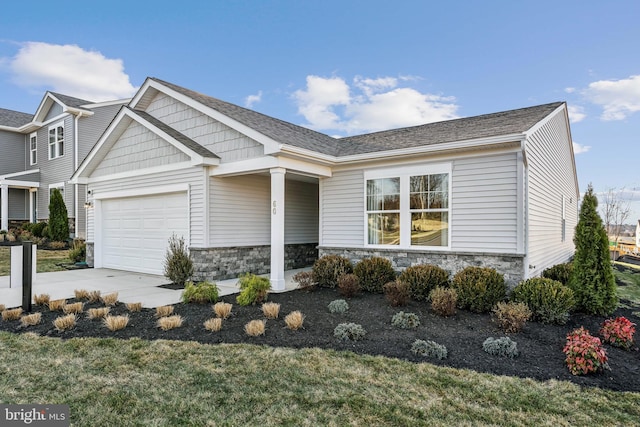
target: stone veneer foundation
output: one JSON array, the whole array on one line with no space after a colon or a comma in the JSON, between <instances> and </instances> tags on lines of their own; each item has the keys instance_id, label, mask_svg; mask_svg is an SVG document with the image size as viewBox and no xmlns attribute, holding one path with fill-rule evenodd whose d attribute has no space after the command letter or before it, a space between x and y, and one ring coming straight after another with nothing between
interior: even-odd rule
<instances>
[{"instance_id":1,"label":"stone veneer foundation","mask_svg":"<svg viewBox=\"0 0 640 427\"><path fill-rule=\"evenodd\" d=\"M319 247L319 257L329 254L338 255L348 258L354 264L362 259L375 256L385 258L390 260L395 270L402 271L407 267L422 264L429 264L436 265L446 270L452 275L466 267L471 266L490 267L503 274L508 287L513 289L524 277L524 255L487 253L449 252L397 250L350 248Z\"/></svg>"},{"instance_id":2,"label":"stone veneer foundation","mask_svg":"<svg viewBox=\"0 0 640 427\"><path fill-rule=\"evenodd\" d=\"M198 281L208 280L215 281L236 278L240 275L248 272L255 274L266 274L270 272L270 246L243 247L203 248L190 248L190 252L194 265L194 271L193 280ZM313 265L318 256L317 243L293 244L285 245L285 270L307 267Z\"/></svg>"}]
</instances>

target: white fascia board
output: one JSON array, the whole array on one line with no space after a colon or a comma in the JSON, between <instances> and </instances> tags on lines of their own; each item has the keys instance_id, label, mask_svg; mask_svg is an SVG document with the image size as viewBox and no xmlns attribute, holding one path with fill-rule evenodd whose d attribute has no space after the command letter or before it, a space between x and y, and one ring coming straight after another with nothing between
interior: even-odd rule
<instances>
[{"instance_id":1,"label":"white fascia board","mask_svg":"<svg viewBox=\"0 0 640 427\"><path fill-rule=\"evenodd\" d=\"M77 116L86 116L86 117L94 115L94 111L89 111L85 109L72 107L64 106L63 111Z\"/></svg>"},{"instance_id":2,"label":"white fascia board","mask_svg":"<svg viewBox=\"0 0 640 427\"><path fill-rule=\"evenodd\" d=\"M186 161L167 165L163 165L141 169L134 170L95 177L81 177L73 178L68 183L75 184L89 184L128 178L136 177L167 172L192 168L193 167L190 161Z\"/></svg>"},{"instance_id":3,"label":"white fascia board","mask_svg":"<svg viewBox=\"0 0 640 427\"><path fill-rule=\"evenodd\" d=\"M53 96L48 92L47 92L43 98L36 111L36 112L33 117L33 122L42 122L43 117L39 119L40 116L43 115L45 107L51 105L51 103L56 102Z\"/></svg>"},{"instance_id":4,"label":"white fascia board","mask_svg":"<svg viewBox=\"0 0 640 427\"><path fill-rule=\"evenodd\" d=\"M254 140L264 145L265 154L272 154L280 151L280 144L274 140L259 132L217 111L198 102L193 99L165 86L154 80L149 79L145 83L142 88L134 98L131 103L133 109L137 103L142 98L145 91L151 88L164 93L175 99L216 120Z\"/></svg>"},{"instance_id":5,"label":"white fascia board","mask_svg":"<svg viewBox=\"0 0 640 427\"><path fill-rule=\"evenodd\" d=\"M5 179L0 179L0 185L4 185L15 188L37 188L41 187L39 182L29 181L11 180Z\"/></svg>"},{"instance_id":6,"label":"white fascia board","mask_svg":"<svg viewBox=\"0 0 640 427\"><path fill-rule=\"evenodd\" d=\"M167 185L152 187L139 188L124 190L119 190L101 193L91 193L94 200L101 200L126 197L144 196L162 194L185 192L189 191L189 183L184 183L180 184Z\"/></svg>"},{"instance_id":7,"label":"white fascia board","mask_svg":"<svg viewBox=\"0 0 640 427\"><path fill-rule=\"evenodd\" d=\"M7 174L0 177L2 179L12 178L15 177L32 174L33 173L39 173L41 169L33 169L29 170L18 172Z\"/></svg>"},{"instance_id":8,"label":"white fascia board","mask_svg":"<svg viewBox=\"0 0 640 427\"><path fill-rule=\"evenodd\" d=\"M281 168L312 176L332 177L331 167L305 162L300 160L283 157L278 157L266 156L253 159L221 164L215 168L211 168L209 172L209 176L227 176L247 174L267 171L274 168Z\"/></svg>"},{"instance_id":9,"label":"white fascia board","mask_svg":"<svg viewBox=\"0 0 640 427\"><path fill-rule=\"evenodd\" d=\"M538 131L542 127L546 124L557 114L561 111L566 109L566 104L564 103L558 107L526 131L523 133L528 137Z\"/></svg>"},{"instance_id":10,"label":"white fascia board","mask_svg":"<svg viewBox=\"0 0 640 427\"><path fill-rule=\"evenodd\" d=\"M121 99L115 100L96 103L92 103L80 106L83 108L90 109L103 107L117 105L123 105L127 104L131 102L132 98L129 98L125 99Z\"/></svg>"}]
</instances>

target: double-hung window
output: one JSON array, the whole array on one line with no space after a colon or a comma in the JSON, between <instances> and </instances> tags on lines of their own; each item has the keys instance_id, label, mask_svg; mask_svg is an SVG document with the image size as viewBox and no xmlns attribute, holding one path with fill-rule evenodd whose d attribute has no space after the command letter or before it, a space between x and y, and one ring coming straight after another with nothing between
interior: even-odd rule
<instances>
[{"instance_id":1,"label":"double-hung window","mask_svg":"<svg viewBox=\"0 0 640 427\"><path fill-rule=\"evenodd\" d=\"M29 140L30 146L30 165L34 165L37 164L37 133L35 132L30 134Z\"/></svg>"},{"instance_id":2,"label":"double-hung window","mask_svg":"<svg viewBox=\"0 0 640 427\"><path fill-rule=\"evenodd\" d=\"M49 127L48 133L49 143L49 159L54 159L60 157L64 155L64 122L61 122Z\"/></svg>"},{"instance_id":3,"label":"double-hung window","mask_svg":"<svg viewBox=\"0 0 640 427\"><path fill-rule=\"evenodd\" d=\"M445 249L450 247L450 184L451 168L450 164L437 164L365 172L366 188L366 245Z\"/></svg>"}]
</instances>

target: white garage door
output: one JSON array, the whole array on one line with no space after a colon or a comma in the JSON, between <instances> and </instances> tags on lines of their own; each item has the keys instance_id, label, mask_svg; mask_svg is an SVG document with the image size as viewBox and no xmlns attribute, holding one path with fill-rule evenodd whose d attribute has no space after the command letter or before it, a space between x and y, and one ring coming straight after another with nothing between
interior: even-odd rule
<instances>
[{"instance_id":1,"label":"white garage door","mask_svg":"<svg viewBox=\"0 0 640 427\"><path fill-rule=\"evenodd\" d=\"M188 215L187 192L103 200L102 205L102 267L155 274L163 274L163 262L168 244L168 239L174 234L184 237L188 244Z\"/></svg>"}]
</instances>

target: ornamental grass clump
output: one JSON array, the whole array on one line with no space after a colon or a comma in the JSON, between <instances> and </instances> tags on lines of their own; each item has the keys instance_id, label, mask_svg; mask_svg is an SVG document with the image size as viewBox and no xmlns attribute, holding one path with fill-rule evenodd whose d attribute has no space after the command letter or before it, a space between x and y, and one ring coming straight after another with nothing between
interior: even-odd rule
<instances>
[{"instance_id":1,"label":"ornamental grass clump","mask_svg":"<svg viewBox=\"0 0 640 427\"><path fill-rule=\"evenodd\" d=\"M35 305L40 306L45 306L49 304L50 298L49 294L34 294L33 298L34 302Z\"/></svg>"},{"instance_id":2,"label":"ornamental grass clump","mask_svg":"<svg viewBox=\"0 0 640 427\"><path fill-rule=\"evenodd\" d=\"M59 299L57 300L50 300L48 304L48 307L50 311L63 311L64 308L66 304L66 299Z\"/></svg>"},{"instance_id":3,"label":"ornamental grass clump","mask_svg":"<svg viewBox=\"0 0 640 427\"><path fill-rule=\"evenodd\" d=\"M317 285L318 287L331 288L335 288L338 284L339 277L353 272L353 266L350 260L344 257L336 255L325 255L315 261L312 270L313 280Z\"/></svg>"},{"instance_id":4,"label":"ornamental grass clump","mask_svg":"<svg viewBox=\"0 0 640 427\"><path fill-rule=\"evenodd\" d=\"M458 298L456 290L452 288L436 287L429 295L431 302L431 309L440 316L445 317L453 316L455 314Z\"/></svg>"},{"instance_id":5,"label":"ornamental grass clump","mask_svg":"<svg viewBox=\"0 0 640 427\"><path fill-rule=\"evenodd\" d=\"M408 267L400 274L399 279L409 285L411 299L418 301L429 301L431 291L438 287L449 288L449 274L446 270L434 265L416 265Z\"/></svg>"},{"instance_id":6,"label":"ornamental grass clump","mask_svg":"<svg viewBox=\"0 0 640 427\"><path fill-rule=\"evenodd\" d=\"M440 360L445 359L448 353L446 347L433 341L429 340L425 341L425 340L416 339L413 343L411 347L411 352L417 355L432 358L436 358Z\"/></svg>"},{"instance_id":7,"label":"ornamental grass clump","mask_svg":"<svg viewBox=\"0 0 640 427\"><path fill-rule=\"evenodd\" d=\"M160 306L156 308L155 318L159 318L166 317L172 315L174 311L174 307L169 305L165 306Z\"/></svg>"},{"instance_id":8,"label":"ornamental grass clump","mask_svg":"<svg viewBox=\"0 0 640 427\"><path fill-rule=\"evenodd\" d=\"M191 282L187 282L184 290L182 294L182 301L185 303L196 303L200 304L209 303L216 303L219 296L219 292L217 284L206 281L195 283Z\"/></svg>"},{"instance_id":9,"label":"ornamental grass clump","mask_svg":"<svg viewBox=\"0 0 640 427\"><path fill-rule=\"evenodd\" d=\"M616 317L618 318L605 320L600 330L600 334L603 338L604 342L627 350L631 348L633 341L633 337L635 333L635 328L636 324L631 322L626 317Z\"/></svg>"},{"instance_id":10,"label":"ornamental grass clump","mask_svg":"<svg viewBox=\"0 0 640 427\"><path fill-rule=\"evenodd\" d=\"M135 302L133 303L126 303L125 305L126 309L130 312L140 312L142 309L142 303L140 302Z\"/></svg>"},{"instance_id":11,"label":"ornamental grass clump","mask_svg":"<svg viewBox=\"0 0 640 427\"><path fill-rule=\"evenodd\" d=\"M74 295L77 300L88 300L89 298L89 291L85 289L75 289L74 291Z\"/></svg>"},{"instance_id":12,"label":"ornamental grass clump","mask_svg":"<svg viewBox=\"0 0 640 427\"><path fill-rule=\"evenodd\" d=\"M41 322L42 314L39 312L38 312L27 315L21 317L20 320L22 327L34 326L40 323Z\"/></svg>"},{"instance_id":13,"label":"ornamental grass clump","mask_svg":"<svg viewBox=\"0 0 640 427\"><path fill-rule=\"evenodd\" d=\"M58 317L53 321L53 325L58 332L62 332L71 329L75 327L77 322L77 318L75 314L66 314L68 315Z\"/></svg>"},{"instance_id":14,"label":"ornamental grass clump","mask_svg":"<svg viewBox=\"0 0 640 427\"><path fill-rule=\"evenodd\" d=\"M504 276L492 268L480 267L472 267L467 267L455 274L452 281L452 287L458 292L458 304L462 309L466 308L474 312L483 313L489 312L493 307L497 303L504 300L506 296L506 286L504 280Z\"/></svg>"},{"instance_id":15,"label":"ornamental grass clump","mask_svg":"<svg viewBox=\"0 0 640 427\"><path fill-rule=\"evenodd\" d=\"M531 318L532 312L525 303L504 302L500 302L493 308L492 315L493 321L497 323L500 328L507 333L516 333L521 331L527 321Z\"/></svg>"},{"instance_id":16,"label":"ornamental grass clump","mask_svg":"<svg viewBox=\"0 0 640 427\"><path fill-rule=\"evenodd\" d=\"M334 337L342 340L357 341L364 339L366 331L361 325L353 323L341 323L334 328Z\"/></svg>"},{"instance_id":17,"label":"ornamental grass clump","mask_svg":"<svg viewBox=\"0 0 640 427\"><path fill-rule=\"evenodd\" d=\"M396 274L391 263L388 259L380 257L373 257L369 258L364 258L355 265L354 269L354 273L360 280L360 285L363 290L373 293L383 293L383 288L385 284L395 280L396 278Z\"/></svg>"},{"instance_id":18,"label":"ornamental grass clump","mask_svg":"<svg viewBox=\"0 0 640 427\"><path fill-rule=\"evenodd\" d=\"M103 320L104 325L111 331L115 331L123 329L128 325L129 319L129 315L112 316L108 315Z\"/></svg>"},{"instance_id":19,"label":"ornamental grass clump","mask_svg":"<svg viewBox=\"0 0 640 427\"><path fill-rule=\"evenodd\" d=\"M360 279L354 274L343 274L338 279L338 285L339 293L343 296L349 298L356 296L360 291L361 287L360 284Z\"/></svg>"},{"instance_id":20,"label":"ornamental grass clump","mask_svg":"<svg viewBox=\"0 0 640 427\"><path fill-rule=\"evenodd\" d=\"M517 347L517 343L513 341L508 337L502 337L498 338L490 337L484 341L482 346L484 351L489 354L502 357L507 357L512 358L517 357L519 353Z\"/></svg>"},{"instance_id":21,"label":"ornamental grass clump","mask_svg":"<svg viewBox=\"0 0 640 427\"><path fill-rule=\"evenodd\" d=\"M264 335L265 331L266 321L264 320L253 320L244 325L246 326L244 328L246 334L253 337Z\"/></svg>"},{"instance_id":22,"label":"ornamental grass clump","mask_svg":"<svg viewBox=\"0 0 640 427\"><path fill-rule=\"evenodd\" d=\"M279 315L280 308L280 304L272 302L268 302L263 304L261 308L264 316L268 319L277 319Z\"/></svg>"},{"instance_id":23,"label":"ornamental grass clump","mask_svg":"<svg viewBox=\"0 0 640 427\"><path fill-rule=\"evenodd\" d=\"M303 328L304 316L301 312L296 310L288 314L284 319L287 328L291 330L297 330Z\"/></svg>"},{"instance_id":24,"label":"ornamental grass clump","mask_svg":"<svg viewBox=\"0 0 640 427\"><path fill-rule=\"evenodd\" d=\"M389 303L392 307L404 306L407 305L410 299L410 291L409 286L407 283L398 279L396 280L385 284L383 288L385 297Z\"/></svg>"},{"instance_id":25,"label":"ornamental grass clump","mask_svg":"<svg viewBox=\"0 0 640 427\"><path fill-rule=\"evenodd\" d=\"M7 310L7 309L3 310L1 315L3 321L11 321L20 319L21 313L22 315L22 308L16 308Z\"/></svg>"},{"instance_id":26,"label":"ornamental grass clump","mask_svg":"<svg viewBox=\"0 0 640 427\"><path fill-rule=\"evenodd\" d=\"M63 308L63 312L66 314L78 314L83 312L84 308L84 303L82 302L77 302L75 303L70 304L66 304Z\"/></svg>"},{"instance_id":27,"label":"ornamental grass clump","mask_svg":"<svg viewBox=\"0 0 640 427\"><path fill-rule=\"evenodd\" d=\"M217 317L222 319L226 319L230 316L232 309L232 304L223 302L218 302L212 306L213 310Z\"/></svg>"},{"instance_id":28,"label":"ornamental grass clump","mask_svg":"<svg viewBox=\"0 0 640 427\"><path fill-rule=\"evenodd\" d=\"M97 290L95 290L89 292L86 299L87 299L89 303L96 303L101 301L101 291Z\"/></svg>"},{"instance_id":29,"label":"ornamental grass clump","mask_svg":"<svg viewBox=\"0 0 640 427\"><path fill-rule=\"evenodd\" d=\"M565 324L569 318L570 312L575 307L574 293L570 288L561 284L560 282L545 278L532 278L520 282L513 290L511 296L511 301L525 303L532 312L532 319L545 323Z\"/></svg>"},{"instance_id":30,"label":"ornamental grass clump","mask_svg":"<svg viewBox=\"0 0 640 427\"><path fill-rule=\"evenodd\" d=\"M87 315L88 319L92 320L99 319L103 319L108 315L110 311L110 307L100 307L98 308L91 308L87 310Z\"/></svg>"},{"instance_id":31,"label":"ornamental grass clump","mask_svg":"<svg viewBox=\"0 0 640 427\"><path fill-rule=\"evenodd\" d=\"M178 328L182 326L184 321L183 317L179 315L170 315L172 316L160 317L157 321L157 327L163 331L166 331Z\"/></svg>"},{"instance_id":32,"label":"ornamental grass clump","mask_svg":"<svg viewBox=\"0 0 640 427\"><path fill-rule=\"evenodd\" d=\"M240 290L240 294L237 296L236 300L239 305L244 306L259 304L267 300L268 293L271 288L270 279L258 275L248 273L242 276L241 276L238 282Z\"/></svg>"},{"instance_id":33,"label":"ornamental grass clump","mask_svg":"<svg viewBox=\"0 0 640 427\"><path fill-rule=\"evenodd\" d=\"M110 306L114 306L117 304L118 300L118 292L112 292L114 293L107 294L102 296L101 299L104 304Z\"/></svg>"},{"instance_id":34,"label":"ornamental grass clump","mask_svg":"<svg viewBox=\"0 0 640 427\"><path fill-rule=\"evenodd\" d=\"M407 313L400 311L393 316L391 322L392 325L403 329L407 329L416 328L420 325L420 321L418 316L414 313Z\"/></svg>"},{"instance_id":35,"label":"ornamental grass clump","mask_svg":"<svg viewBox=\"0 0 640 427\"><path fill-rule=\"evenodd\" d=\"M7 307L3 304L0 304L0 313L4 311L6 308Z\"/></svg>"},{"instance_id":36,"label":"ornamental grass clump","mask_svg":"<svg viewBox=\"0 0 640 427\"><path fill-rule=\"evenodd\" d=\"M336 313L341 314L346 312L349 308L349 306L346 300L342 299L332 301L328 304L328 308L331 313Z\"/></svg>"},{"instance_id":37,"label":"ornamental grass clump","mask_svg":"<svg viewBox=\"0 0 640 427\"><path fill-rule=\"evenodd\" d=\"M164 271L164 276L168 278L174 284L182 285L190 279L194 271L194 267L188 251L185 239L174 234L173 233L168 242L169 243L163 263Z\"/></svg>"},{"instance_id":38,"label":"ornamental grass clump","mask_svg":"<svg viewBox=\"0 0 640 427\"><path fill-rule=\"evenodd\" d=\"M581 327L570 332L567 336L567 340L563 352L566 356L565 361L570 372L574 375L583 375L600 371L605 369L609 369L607 354L599 338L591 336L588 330Z\"/></svg>"},{"instance_id":39,"label":"ornamental grass clump","mask_svg":"<svg viewBox=\"0 0 640 427\"><path fill-rule=\"evenodd\" d=\"M207 320L203 323L204 328L209 331L212 332L217 332L221 330L222 326L222 318L218 317L216 318L211 318Z\"/></svg>"}]
</instances>

